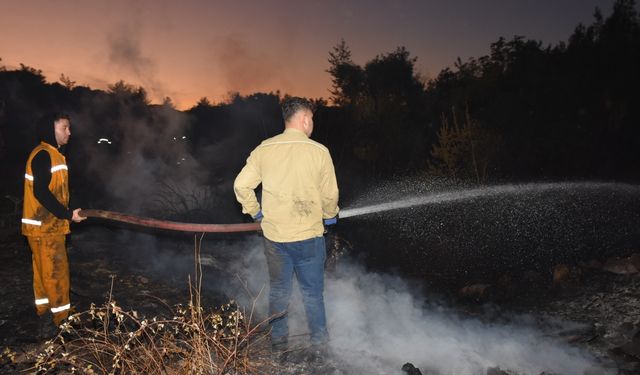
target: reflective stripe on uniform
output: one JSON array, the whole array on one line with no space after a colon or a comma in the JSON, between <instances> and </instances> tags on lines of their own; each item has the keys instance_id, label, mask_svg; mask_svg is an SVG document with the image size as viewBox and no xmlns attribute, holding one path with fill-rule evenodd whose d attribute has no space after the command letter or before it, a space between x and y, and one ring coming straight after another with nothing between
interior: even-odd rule
<instances>
[{"instance_id":1,"label":"reflective stripe on uniform","mask_svg":"<svg viewBox=\"0 0 640 375\"><path fill-rule=\"evenodd\" d=\"M68 170L68 169L67 165L63 164L59 165L57 165L51 168L51 173L53 173L60 170Z\"/></svg>"},{"instance_id":2,"label":"reflective stripe on uniform","mask_svg":"<svg viewBox=\"0 0 640 375\"><path fill-rule=\"evenodd\" d=\"M43 225L42 224L42 222L37 220L28 219L24 218L21 219L22 223L27 224L39 226Z\"/></svg>"},{"instance_id":3,"label":"reflective stripe on uniform","mask_svg":"<svg viewBox=\"0 0 640 375\"><path fill-rule=\"evenodd\" d=\"M57 313L66 310L70 309L70 304L67 304L59 307L53 308L50 309L52 313Z\"/></svg>"},{"instance_id":4,"label":"reflective stripe on uniform","mask_svg":"<svg viewBox=\"0 0 640 375\"><path fill-rule=\"evenodd\" d=\"M48 304L49 302L48 298L44 298L40 299L36 299L35 301L35 304L38 305Z\"/></svg>"},{"instance_id":5,"label":"reflective stripe on uniform","mask_svg":"<svg viewBox=\"0 0 640 375\"><path fill-rule=\"evenodd\" d=\"M34 177L33 176L26 173L25 174L25 179L30 180L28 181L33 181L34 179Z\"/></svg>"}]
</instances>

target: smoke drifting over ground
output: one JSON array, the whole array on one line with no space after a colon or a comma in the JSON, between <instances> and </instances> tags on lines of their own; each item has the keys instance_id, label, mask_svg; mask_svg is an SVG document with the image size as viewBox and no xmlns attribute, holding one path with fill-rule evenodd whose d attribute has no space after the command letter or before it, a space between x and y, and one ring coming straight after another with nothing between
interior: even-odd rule
<instances>
[{"instance_id":1,"label":"smoke drifting over ground","mask_svg":"<svg viewBox=\"0 0 640 375\"><path fill-rule=\"evenodd\" d=\"M481 274L490 266L503 272L510 267L528 269L541 257L552 261L571 251L587 256L582 240L586 238L594 249L620 248L620 241L635 241L637 233L626 221L636 215L638 187L621 184L579 184L531 185L519 194L509 189L488 188L489 198L463 194L480 190L461 190L460 198L467 203L453 202L450 195L424 195L425 200L441 197L448 202L433 202L421 208L407 208L375 218L386 228L385 235L393 238L395 245L376 250L379 256L397 260L387 262L383 272L372 272L348 260L340 261L336 270L327 273L325 294L332 353L337 365L353 373L398 374L403 363L411 362L427 374L484 374L489 366L524 374L538 375L543 372L565 374L607 374L589 354L562 341L557 332L575 329L575 323L545 320L540 316L506 315L498 310L472 317L439 299L429 290L424 293L404 280L384 273L402 262L411 262L412 271L424 264L452 265L448 272L457 276L456 282L468 282L470 274L461 274L459 270L469 269ZM249 311L255 302L254 324L268 316L268 277L261 236L250 235L225 239L206 237L201 250L204 280L202 295L233 298ZM138 254L140 262L164 277L182 284L193 271L193 241L185 239L178 245L152 240L144 247L153 251L152 255ZM290 330L292 345L304 345L308 337L301 296L296 284L290 310ZM353 217L344 220L339 228L347 234L358 226L369 236L369 241L355 243L361 254L372 252L379 228ZM410 233L419 251L408 250L400 239ZM403 194L416 195L424 187L407 188ZM598 236L588 237L593 223L599 229ZM418 220L436 217L439 225ZM439 245L440 257L435 259L433 250ZM453 224L457 225L452 231L439 229ZM474 247L460 247L470 240ZM371 203L379 202L374 195L370 195ZM511 240L505 242L500 235L510 236ZM607 220L598 219L604 213ZM590 229L585 235L581 228ZM366 199L357 205L366 205Z\"/></svg>"},{"instance_id":2,"label":"smoke drifting over ground","mask_svg":"<svg viewBox=\"0 0 640 375\"><path fill-rule=\"evenodd\" d=\"M511 317L508 323L485 322L460 316L450 307L430 301L397 277L367 272L359 266L343 262L326 278L325 301L333 354L339 363L357 373L384 374L401 374L399 370L404 363L411 362L425 373L450 374L484 374L488 368L498 366L502 369L537 375L544 371L565 374L582 374L595 369L594 360L577 349L549 337L528 317ZM251 241L252 250L230 270L238 275L255 294L263 288L263 293L257 301L258 311L264 314L267 310L268 278L261 243ZM300 294L296 288L290 307L290 332L294 343L304 342L307 332ZM253 301L249 298L240 301L247 306Z\"/></svg>"},{"instance_id":3,"label":"smoke drifting over ground","mask_svg":"<svg viewBox=\"0 0 640 375\"><path fill-rule=\"evenodd\" d=\"M566 374L582 374L591 367L591 361L577 350L545 337L541 331L517 318L510 324L483 323L479 320L459 317L447 307L434 304L423 305L422 299L413 295L401 280L387 276L365 273L357 267L346 266L327 281L327 301L335 352L346 361L358 364L370 373L391 373L407 360L422 369L444 374L473 374L484 373L488 367L498 367L528 374L538 374L544 371Z\"/></svg>"}]
</instances>

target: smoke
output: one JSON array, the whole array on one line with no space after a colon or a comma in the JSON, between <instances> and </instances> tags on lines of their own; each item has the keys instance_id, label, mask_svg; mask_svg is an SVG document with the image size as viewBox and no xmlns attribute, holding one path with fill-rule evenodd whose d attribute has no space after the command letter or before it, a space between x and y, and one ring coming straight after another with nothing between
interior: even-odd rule
<instances>
[{"instance_id":1,"label":"smoke","mask_svg":"<svg viewBox=\"0 0 640 375\"><path fill-rule=\"evenodd\" d=\"M80 147L69 155L74 159L74 163L86 171L88 186L99 187L108 195L117 198L119 205L135 212L156 196L161 182L168 180L177 182L189 179L198 179L204 172L199 172L198 162L190 156L187 140L182 138L189 128L189 124L187 116L170 108L160 107L152 108L140 114L135 106L116 104L120 101L129 100L130 92L121 92L109 97L97 96L85 105L83 111L74 115L73 119L78 125L73 147ZM121 106L118 114L105 116L115 104ZM88 203L94 205L101 200L102 196L93 196ZM108 138L111 143L98 143L99 138ZM111 207L100 207L106 209Z\"/></svg>"},{"instance_id":2,"label":"smoke","mask_svg":"<svg viewBox=\"0 0 640 375\"><path fill-rule=\"evenodd\" d=\"M231 91L237 91L242 93L263 91L271 87L278 87L284 90L291 86L284 69L287 65L286 61L271 49L267 50L251 45L245 36L240 34L231 34L215 40L213 46L216 65L220 71L219 76L223 77L227 88Z\"/></svg>"},{"instance_id":3,"label":"smoke","mask_svg":"<svg viewBox=\"0 0 640 375\"><path fill-rule=\"evenodd\" d=\"M593 366L593 361L586 355L571 347L547 337L532 325L527 325L525 320L514 316L512 324L488 323L456 315L452 308L435 304L426 304L409 290L402 280L390 276L366 273L359 267L346 265L337 274L330 276L327 283L326 298L334 351L339 358L369 373L386 374L391 373L405 362L411 362L422 369L444 374L472 374L485 373L488 367L497 367L526 374L538 374L544 371L565 374L582 374Z\"/></svg>"},{"instance_id":4,"label":"smoke","mask_svg":"<svg viewBox=\"0 0 640 375\"><path fill-rule=\"evenodd\" d=\"M152 59L145 55L142 46L142 32L138 22L133 21L130 23L123 23L108 35L108 58L110 66L115 68L116 72L127 76L131 76L141 83L144 88L150 91L154 99L161 100L166 96L167 91L163 84L157 79L156 69L156 65Z\"/></svg>"},{"instance_id":5,"label":"smoke","mask_svg":"<svg viewBox=\"0 0 640 375\"><path fill-rule=\"evenodd\" d=\"M571 375L594 371L605 373L603 369L597 369L593 358L578 349L549 336L535 320L526 316L515 316L495 322L466 317L456 313L454 308L425 297L400 278L366 271L361 267L347 261L340 264L336 271L326 275L325 300L332 352L338 367L347 368L352 373L397 374L404 363L411 362L425 373L448 374L483 374L491 366L523 374L558 373ZM251 250L239 250L239 261L227 270L244 280L242 288L236 288L241 304L248 306L255 303L257 312L264 315L267 310L268 275L261 244L253 240L246 244ZM299 290L296 284L290 307L290 332L295 345L308 333ZM251 291L243 296L242 289Z\"/></svg>"}]
</instances>

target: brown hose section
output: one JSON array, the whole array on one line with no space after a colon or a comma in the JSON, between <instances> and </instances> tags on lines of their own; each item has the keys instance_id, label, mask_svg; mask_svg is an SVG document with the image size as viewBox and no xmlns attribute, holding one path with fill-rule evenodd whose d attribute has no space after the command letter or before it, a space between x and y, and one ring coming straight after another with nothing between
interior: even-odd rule
<instances>
[{"instance_id":1,"label":"brown hose section","mask_svg":"<svg viewBox=\"0 0 640 375\"><path fill-rule=\"evenodd\" d=\"M140 226L170 230L188 232L199 232L219 233L242 232L256 231L260 230L260 223L220 224L209 224L187 223L161 220L137 216L110 211L90 209L84 209L79 212L80 216L106 219Z\"/></svg>"}]
</instances>

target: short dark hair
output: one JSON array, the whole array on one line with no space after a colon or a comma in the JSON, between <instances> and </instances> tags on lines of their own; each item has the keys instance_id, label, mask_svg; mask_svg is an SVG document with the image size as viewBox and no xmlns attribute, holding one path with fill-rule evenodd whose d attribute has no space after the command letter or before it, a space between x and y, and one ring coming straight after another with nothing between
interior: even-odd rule
<instances>
[{"instance_id":1,"label":"short dark hair","mask_svg":"<svg viewBox=\"0 0 640 375\"><path fill-rule=\"evenodd\" d=\"M70 117L67 113L61 112L56 112L52 114L52 120L53 118L52 124L60 120L66 120L70 122L71 121Z\"/></svg>"},{"instance_id":2,"label":"short dark hair","mask_svg":"<svg viewBox=\"0 0 640 375\"><path fill-rule=\"evenodd\" d=\"M308 100L304 98L296 97L291 97L284 100L282 104L282 112L285 123L300 110L308 110L313 112L314 108L313 104Z\"/></svg>"},{"instance_id":3,"label":"short dark hair","mask_svg":"<svg viewBox=\"0 0 640 375\"><path fill-rule=\"evenodd\" d=\"M60 120L63 119L70 121L70 117L68 114L61 112L56 112L52 111L44 114L40 118L37 122L36 128L37 140L36 144L41 141L48 143L55 146L56 144L54 128L55 130L55 123Z\"/></svg>"}]
</instances>

